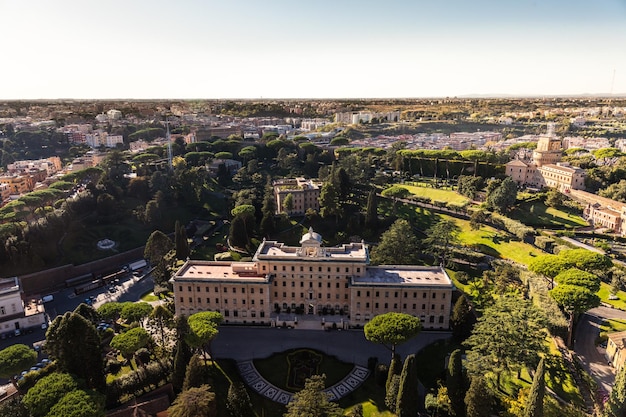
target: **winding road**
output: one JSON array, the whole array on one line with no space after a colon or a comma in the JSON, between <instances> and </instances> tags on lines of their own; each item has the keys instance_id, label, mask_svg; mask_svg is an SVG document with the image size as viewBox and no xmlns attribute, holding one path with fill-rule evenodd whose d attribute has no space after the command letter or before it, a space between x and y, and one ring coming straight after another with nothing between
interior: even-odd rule
<instances>
[{"instance_id":1,"label":"winding road","mask_svg":"<svg viewBox=\"0 0 626 417\"><path fill-rule=\"evenodd\" d=\"M626 312L612 308L602 306L588 311L587 313L583 315L576 328L576 337L574 345L574 350L588 373L598 382L598 386L608 393L610 392L615 380L615 369L608 364L604 349L595 345L595 341L600 331L600 326L603 320L609 318L622 319L626 319Z\"/></svg>"}]
</instances>

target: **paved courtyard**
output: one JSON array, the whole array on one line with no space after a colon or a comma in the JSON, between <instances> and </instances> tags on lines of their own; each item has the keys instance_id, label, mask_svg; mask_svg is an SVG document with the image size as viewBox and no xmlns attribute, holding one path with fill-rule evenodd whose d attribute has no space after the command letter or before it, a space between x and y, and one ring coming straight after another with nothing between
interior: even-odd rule
<instances>
[{"instance_id":1,"label":"paved courtyard","mask_svg":"<svg viewBox=\"0 0 626 417\"><path fill-rule=\"evenodd\" d=\"M331 331L290 329L285 328L249 327L221 326L218 335L212 344L213 355L217 358L230 358L238 362L267 357L274 353L296 348L312 348L336 357L345 362L366 367L369 357L377 357L380 362L389 363L391 352L383 346L366 340L362 329L358 330L335 330ZM437 340L446 339L452 336L450 332L441 332L423 331L415 338L397 348L398 353L404 357L409 354L414 353Z\"/></svg>"}]
</instances>

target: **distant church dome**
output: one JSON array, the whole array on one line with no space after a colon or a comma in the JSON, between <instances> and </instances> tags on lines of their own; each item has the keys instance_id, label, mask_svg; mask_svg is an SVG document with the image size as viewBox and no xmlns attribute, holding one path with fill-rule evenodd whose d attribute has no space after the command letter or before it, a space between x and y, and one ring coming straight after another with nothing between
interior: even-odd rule
<instances>
[{"instance_id":1,"label":"distant church dome","mask_svg":"<svg viewBox=\"0 0 626 417\"><path fill-rule=\"evenodd\" d=\"M310 227L308 232L302 236L301 241L300 239L300 244L308 243L312 243L315 242L319 244L323 241L321 235L313 231L312 227Z\"/></svg>"}]
</instances>

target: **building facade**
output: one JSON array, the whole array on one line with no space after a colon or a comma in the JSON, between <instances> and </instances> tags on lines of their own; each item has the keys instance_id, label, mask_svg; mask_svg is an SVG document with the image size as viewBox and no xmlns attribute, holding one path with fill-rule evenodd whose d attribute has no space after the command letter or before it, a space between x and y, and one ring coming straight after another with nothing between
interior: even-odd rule
<instances>
[{"instance_id":1,"label":"building facade","mask_svg":"<svg viewBox=\"0 0 626 417\"><path fill-rule=\"evenodd\" d=\"M547 187L551 187L563 192L568 192L571 190L581 190L585 188L585 171L581 168L570 166L569 164L560 162L562 154L561 146L561 140L554 135L553 126L549 126L548 134L540 136L537 143L537 147L533 152L532 157L532 161L523 161L519 159L515 159L506 164L505 169L506 175L511 177L518 185L538 188Z\"/></svg>"},{"instance_id":2,"label":"building facade","mask_svg":"<svg viewBox=\"0 0 626 417\"><path fill-rule=\"evenodd\" d=\"M10 278L0 278L0 334L11 333L17 330L22 331L29 328L40 326L45 323L45 313L42 305L35 301L24 304L21 295L21 288L17 276Z\"/></svg>"},{"instance_id":3,"label":"building facade","mask_svg":"<svg viewBox=\"0 0 626 417\"><path fill-rule=\"evenodd\" d=\"M308 209L319 211L320 207L319 200L322 183L311 179L299 178L291 179L283 179L274 181L273 185L277 214L286 213L289 215L304 215ZM284 203L288 195L292 195L292 208L289 210L285 210Z\"/></svg>"},{"instance_id":4,"label":"building facade","mask_svg":"<svg viewBox=\"0 0 626 417\"><path fill-rule=\"evenodd\" d=\"M226 323L275 324L280 314L314 316L341 316L344 327L365 325L375 315L391 312L403 312L420 318L425 329L447 329L449 325L453 284L443 268L420 266L370 266L368 248L363 242L346 244L334 247L323 247L321 235L310 229L300 240L300 246L290 246L274 241L262 241L251 262L227 262L187 261L171 279L174 291L176 314L188 315L201 311L216 311L222 314Z\"/></svg>"},{"instance_id":5,"label":"building facade","mask_svg":"<svg viewBox=\"0 0 626 417\"><path fill-rule=\"evenodd\" d=\"M607 341L606 354L609 361L615 369L616 373L620 371L623 366L626 359L626 346L625 342L626 336L626 331L610 333L607 336Z\"/></svg>"}]
</instances>

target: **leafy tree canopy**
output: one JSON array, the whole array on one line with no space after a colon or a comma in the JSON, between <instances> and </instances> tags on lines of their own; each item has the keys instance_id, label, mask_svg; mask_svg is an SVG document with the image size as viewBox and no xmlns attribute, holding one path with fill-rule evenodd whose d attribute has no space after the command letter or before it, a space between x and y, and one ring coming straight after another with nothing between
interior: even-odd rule
<instances>
[{"instance_id":1,"label":"leafy tree canopy","mask_svg":"<svg viewBox=\"0 0 626 417\"><path fill-rule=\"evenodd\" d=\"M419 244L410 224L407 220L402 219L398 219L391 225L389 229L382 234L380 242L371 252L371 260L373 264L404 265L409 265L414 264L418 261Z\"/></svg>"},{"instance_id":2,"label":"leafy tree canopy","mask_svg":"<svg viewBox=\"0 0 626 417\"><path fill-rule=\"evenodd\" d=\"M15 344L0 351L0 377L5 378L10 378L24 370L29 368L37 362L37 354L35 350L23 344Z\"/></svg>"},{"instance_id":3,"label":"leafy tree canopy","mask_svg":"<svg viewBox=\"0 0 626 417\"><path fill-rule=\"evenodd\" d=\"M403 313L390 312L376 316L364 326L364 331L366 339L372 342L381 344L392 350L392 358L395 354L396 346L405 342L418 335L421 330L421 324L419 318Z\"/></svg>"},{"instance_id":4,"label":"leafy tree canopy","mask_svg":"<svg viewBox=\"0 0 626 417\"><path fill-rule=\"evenodd\" d=\"M55 372L42 378L27 392L22 401L33 415L35 417L45 416L56 403L66 394L77 389L78 385L74 378L68 374Z\"/></svg>"}]
</instances>

